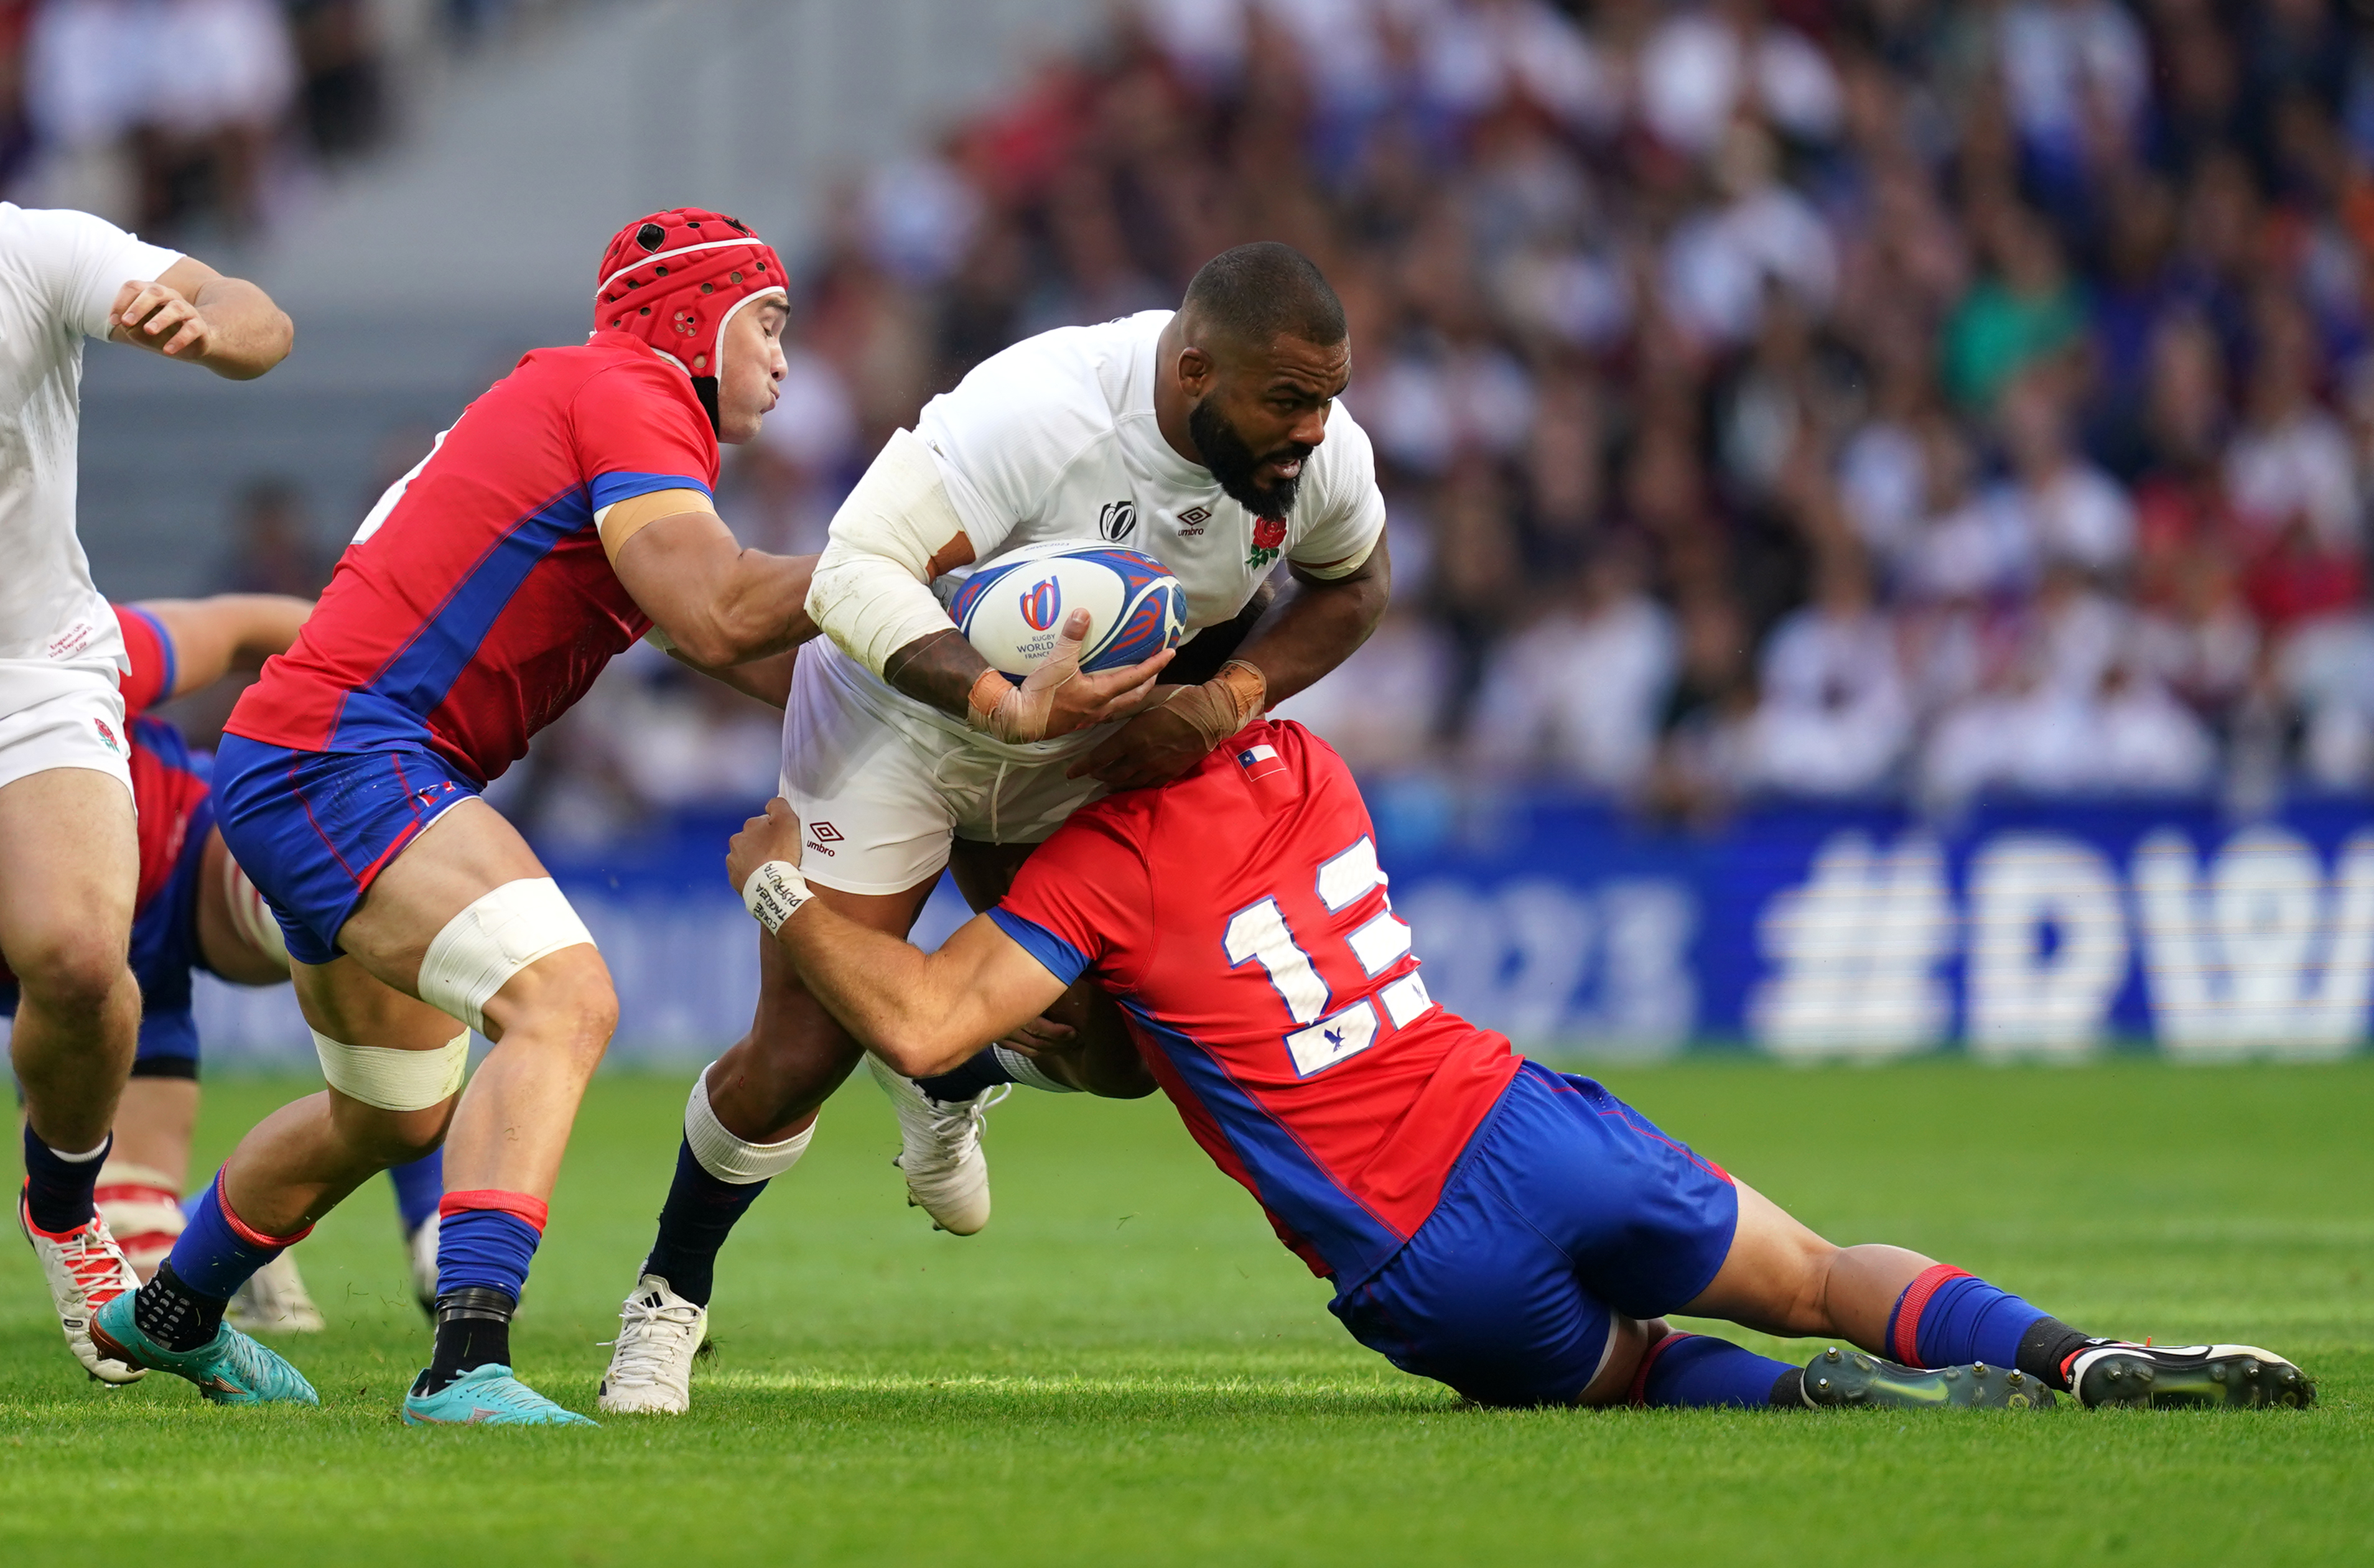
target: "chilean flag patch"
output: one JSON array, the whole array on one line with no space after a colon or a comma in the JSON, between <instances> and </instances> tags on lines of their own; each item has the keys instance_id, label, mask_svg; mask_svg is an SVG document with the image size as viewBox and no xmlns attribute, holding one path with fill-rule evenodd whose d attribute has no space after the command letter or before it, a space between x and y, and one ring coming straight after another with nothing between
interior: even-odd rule
<instances>
[{"instance_id":1,"label":"chilean flag patch","mask_svg":"<svg viewBox=\"0 0 2374 1568\"><path fill-rule=\"evenodd\" d=\"M1288 770L1273 745L1262 743L1240 752L1235 757L1240 766L1243 768L1249 780L1255 780L1284 776Z\"/></svg>"}]
</instances>

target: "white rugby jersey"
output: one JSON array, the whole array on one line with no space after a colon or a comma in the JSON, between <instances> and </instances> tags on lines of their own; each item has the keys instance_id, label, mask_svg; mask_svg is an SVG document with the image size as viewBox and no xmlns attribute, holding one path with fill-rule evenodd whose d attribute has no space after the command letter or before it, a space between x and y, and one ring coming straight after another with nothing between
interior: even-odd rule
<instances>
[{"instance_id":1,"label":"white rugby jersey","mask_svg":"<svg viewBox=\"0 0 2374 1568\"><path fill-rule=\"evenodd\" d=\"M1225 493L1208 470L1181 457L1160 434L1154 409L1158 341L1174 311L1150 310L1093 326L1059 328L1025 340L980 363L952 390L924 405L915 433L932 450L945 487L981 567L1028 544L1064 540L1099 540L1134 549L1163 563L1186 591L1188 634L1238 615L1281 557L1322 568L1369 552L1386 521L1369 439L1339 401L1331 407L1324 441L1308 457L1284 537L1274 545L1256 539L1257 518ZM801 657L820 659L829 676L887 719L926 727L985 751L1027 759L1065 755L1093 744L1106 727L1026 746L1005 746L970 731L964 721L894 690L828 638L817 638ZM935 584L945 603L966 568Z\"/></svg>"},{"instance_id":2,"label":"white rugby jersey","mask_svg":"<svg viewBox=\"0 0 2374 1568\"><path fill-rule=\"evenodd\" d=\"M97 216L70 210L29 210L0 202L0 661L113 662L122 669L123 651L115 618L95 587L76 529L78 441L78 394L84 336L105 337L109 313L123 283L156 280L181 253L144 243Z\"/></svg>"}]
</instances>

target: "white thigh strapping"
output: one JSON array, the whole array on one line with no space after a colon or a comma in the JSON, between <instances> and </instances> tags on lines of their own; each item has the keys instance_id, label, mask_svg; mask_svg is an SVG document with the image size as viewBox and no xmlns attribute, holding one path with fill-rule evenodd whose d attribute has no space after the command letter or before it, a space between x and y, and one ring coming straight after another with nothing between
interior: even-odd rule
<instances>
[{"instance_id":1,"label":"white thigh strapping","mask_svg":"<svg viewBox=\"0 0 2374 1568\"><path fill-rule=\"evenodd\" d=\"M768 1180L790 1169L802 1157L813 1136L816 1123L789 1139L771 1144L749 1143L735 1136L716 1118L706 1088L707 1067L697 1076L685 1113L685 1137L699 1164L712 1176L733 1185L747 1185Z\"/></svg>"},{"instance_id":2,"label":"white thigh strapping","mask_svg":"<svg viewBox=\"0 0 2374 1568\"><path fill-rule=\"evenodd\" d=\"M116 673L112 664L0 661L0 788L38 773L63 768L81 768L108 774L131 792L127 728Z\"/></svg>"},{"instance_id":3,"label":"white thigh strapping","mask_svg":"<svg viewBox=\"0 0 2374 1568\"><path fill-rule=\"evenodd\" d=\"M514 880L491 890L453 918L429 944L419 972L417 989L420 998L485 1034L484 1006L515 975L543 956L570 946L594 943L592 935L550 877Z\"/></svg>"},{"instance_id":4,"label":"white thigh strapping","mask_svg":"<svg viewBox=\"0 0 2374 1568\"><path fill-rule=\"evenodd\" d=\"M236 860L226 852L223 860L224 892L231 924L252 947L277 962L285 970L289 963L285 931L264 898Z\"/></svg>"},{"instance_id":5,"label":"white thigh strapping","mask_svg":"<svg viewBox=\"0 0 2374 1568\"><path fill-rule=\"evenodd\" d=\"M348 1045L312 1030L312 1037L326 1082L351 1099L388 1111L412 1111L430 1108L460 1091L465 1078L470 1035L465 1031L443 1047L430 1051Z\"/></svg>"}]
</instances>

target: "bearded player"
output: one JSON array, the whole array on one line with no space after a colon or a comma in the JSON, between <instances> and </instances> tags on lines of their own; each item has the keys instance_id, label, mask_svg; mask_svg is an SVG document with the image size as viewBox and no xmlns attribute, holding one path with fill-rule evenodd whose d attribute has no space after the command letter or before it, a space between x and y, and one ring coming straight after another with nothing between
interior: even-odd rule
<instances>
[{"instance_id":1,"label":"bearded player","mask_svg":"<svg viewBox=\"0 0 2374 1568\"><path fill-rule=\"evenodd\" d=\"M539 730L580 697L610 658L649 632L697 667L780 682L776 661L812 629L803 607L812 563L740 550L711 508L721 443L752 439L776 396L788 299L782 261L740 222L717 213L681 208L628 224L602 259L588 343L533 352L469 408L369 514L294 648L267 663L228 722L215 778L223 839L273 906L328 1087L268 1117L240 1143L152 1281L101 1310L93 1330L121 1360L183 1375L220 1403L315 1399L296 1369L220 1320L232 1292L372 1173L444 1147L435 1352L402 1405L405 1422L583 1423L511 1375L508 1340L576 1106L615 1024L616 996L588 932L520 835L479 798ZM464 1092L470 1029L495 1046Z\"/></svg>"},{"instance_id":2,"label":"bearded player","mask_svg":"<svg viewBox=\"0 0 2374 1568\"><path fill-rule=\"evenodd\" d=\"M1315 264L1287 245L1262 242L1223 252L1191 280L1181 308L1040 334L987 359L888 441L836 517L807 603L823 638L798 660L784 731L784 790L810 827L812 881L839 912L876 930L903 936L946 865L978 909L995 898L1017 865L1077 807L1105 792L1175 778L1258 712L1315 682L1359 646L1382 613L1390 585L1383 512L1368 438L1337 402L1351 371L1342 306ZM605 1410L682 1410L681 1374L700 1340L717 1252L740 1213L805 1150L817 1108L863 1056L855 1041L766 945L753 1031L696 1081L657 1239L627 1301L601 1399ZM1163 685L1125 724L1097 728L1168 655L1106 675L1038 673L1017 686L993 670L951 624L933 584L1029 544L1098 538L1154 556L1183 585L1192 654L1241 638L1210 679ZM981 1114L1008 1081L1063 1090L1080 1085L1008 1051L958 1091L935 1096L877 1067L899 1115L910 1198L951 1233L977 1233L990 1216ZM1049 1014L1057 1025L1119 1036L1111 1006L1085 986ZM1282 558L1294 581L1268 608L1247 611Z\"/></svg>"},{"instance_id":3,"label":"bearded player","mask_svg":"<svg viewBox=\"0 0 2374 1568\"><path fill-rule=\"evenodd\" d=\"M138 816L140 872L131 939L131 963L142 1002L136 1053L116 1113L111 1147L95 1192L98 1211L141 1281L152 1276L185 1223L182 1189L199 1103L200 1039L192 1006L192 973L202 970L236 985L286 984L289 968L282 932L215 829L210 755L192 748L176 726L147 714L152 706L194 692L289 646L313 607L311 601L276 595L232 594L112 606L126 654L122 693L127 720L124 736ZM289 1256L248 1281L228 1316L241 1328L318 1328L323 1325ZM429 1291L434 1287L434 1215L440 1180L434 1153L391 1172L417 1285L425 1250ZM0 1015L14 1015L18 999L13 978L0 968Z\"/></svg>"},{"instance_id":4,"label":"bearded player","mask_svg":"<svg viewBox=\"0 0 2374 1568\"><path fill-rule=\"evenodd\" d=\"M261 290L188 256L147 244L87 213L23 209L0 202L0 954L22 989L9 1051L26 1106L18 1222L36 1253L69 1348L88 1373L108 1382L130 1381L136 1372L97 1352L87 1332L90 1314L136 1281L95 1206L94 1192L137 1040L140 989L126 962L139 880L139 852L119 683L124 657L114 617L94 586L76 532L79 382L85 337L132 345L235 380L261 377L288 355L294 333L288 320Z\"/></svg>"},{"instance_id":5,"label":"bearded player","mask_svg":"<svg viewBox=\"0 0 2374 1568\"><path fill-rule=\"evenodd\" d=\"M780 799L733 841L728 874L813 994L899 1074L932 1076L1022 1025L1083 977L1118 1000L1141 1063L1209 1154L1261 1202L1281 1239L1334 1288L1331 1309L1362 1344L1485 1405L1824 1406L2050 1406L2052 1389L2074 1392L2081 1405L2309 1405L2314 1387L2290 1362L2249 1345L2154 1348L2087 1336L1987 1281L1898 1246L1834 1246L1588 1079L1553 1072L1430 1000L1406 925L1393 913L1367 811L1342 759L1299 724L1256 721L1166 787L1119 793L1078 812L1022 866L1007 895L930 955L845 915L804 882L802 824ZM1801 1368L1663 1322L1672 1311L1727 1319L1772 1335L1837 1337L1871 1354L1831 1348Z\"/></svg>"}]
</instances>

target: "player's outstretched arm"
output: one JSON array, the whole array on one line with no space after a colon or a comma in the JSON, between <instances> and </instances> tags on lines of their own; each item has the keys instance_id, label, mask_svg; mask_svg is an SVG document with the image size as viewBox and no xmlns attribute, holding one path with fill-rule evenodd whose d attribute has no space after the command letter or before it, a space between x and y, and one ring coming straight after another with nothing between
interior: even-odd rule
<instances>
[{"instance_id":1,"label":"player's outstretched arm","mask_svg":"<svg viewBox=\"0 0 2374 1568\"><path fill-rule=\"evenodd\" d=\"M111 310L111 340L202 365L225 379L243 380L261 377L286 357L293 345L293 323L263 289L246 280L227 276L193 257L183 256L154 281L131 280L123 283Z\"/></svg>"},{"instance_id":2,"label":"player's outstretched arm","mask_svg":"<svg viewBox=\"0 0 2374 1568\"><path fill-rule=\"evenodd\" d=\"M919 1078L951 1070L993 1041L1036 1019L1063 995L1067 986L984 915L974 918L934 954L851 919L805 894L797 877L802 829L788 802L778 797L734 837L729 849L728 875L786 950L807 987L864 1047L904 1075Z\"/></svg>"},{"instance_id":3,"label":"player's outstretched arm","mask_svg":"<svg viewBox=\"0 0 2374 1568\"><path fill-rule=\"evenodd\" d=\"M629 594L685 660L710 672L724 671L782 652L816 635L805 606L817 557L777 556L740 546L700 492L682 489L653 492L605 508L597 524L614 569Z\"/></svg>"},{"instance_id":4,"label":"player's outstretched arm","mask_svg":"<svg viewBox=\"0 0 2374 1568\"><path fill-rule=\"evenodd\" d=\"M312 601L290 596L261 594L226 594L200 600L144 601L136 606L157 618L173 645L174 687L167 696L177 696L210 685L233 669L253 669L269 656L288 650L315 607Z\"/></svg>"}]
</instances>

